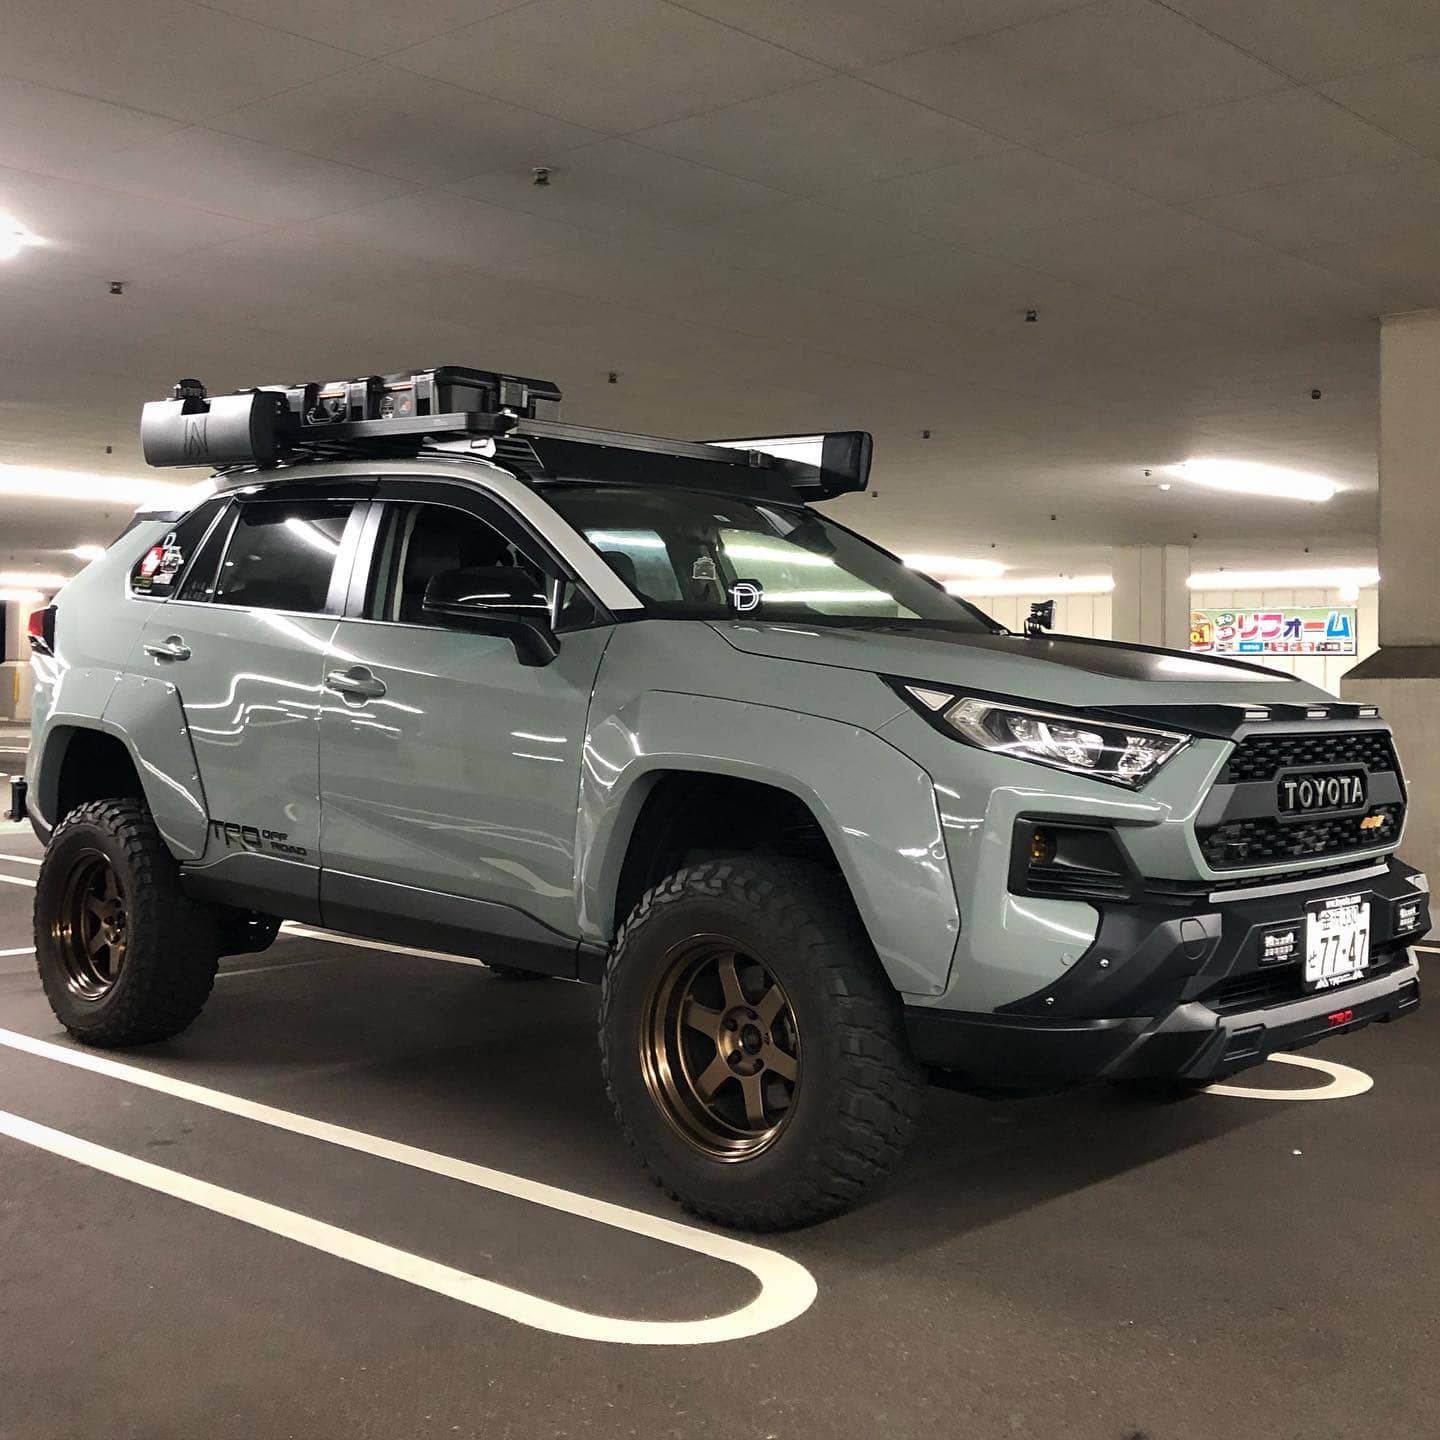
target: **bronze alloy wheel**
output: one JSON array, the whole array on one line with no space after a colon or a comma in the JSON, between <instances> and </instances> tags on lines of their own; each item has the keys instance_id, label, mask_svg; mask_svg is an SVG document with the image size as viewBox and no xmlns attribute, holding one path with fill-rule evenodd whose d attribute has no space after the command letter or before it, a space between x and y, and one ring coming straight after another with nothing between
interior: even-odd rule
<instances>
[{"instance_id":1,"label":"bronze alloy wheel","mask_svg":"<svg viewBox=\"0 0 1440 1440\"><path fill-rule=\"evenodd\" d=\"M119 877L109 858L100 849L86 848L76 857L50 924L50 937L63 969L66 985L73 995L92 1001L102 1000L113 989L125 964L127 945L127 908Z\"/></svg>"},{"instance_id":2,"label":"bronze alloy wheel","mask_svg":"<svg viewBox=\"0 0 1440 1440\"><path fill-rule=\"evenodd\" d=\"M800 1078L800 1035L787 993L766 967L735 942L718 934L694 936L671 948L650 990L643 1012L640 1038L642 1074L652 1100L675 1131L707 1157L722 1161L747 1160L769 1147L783 1130L794 1107Z\"/></svg>"}]
</instances>

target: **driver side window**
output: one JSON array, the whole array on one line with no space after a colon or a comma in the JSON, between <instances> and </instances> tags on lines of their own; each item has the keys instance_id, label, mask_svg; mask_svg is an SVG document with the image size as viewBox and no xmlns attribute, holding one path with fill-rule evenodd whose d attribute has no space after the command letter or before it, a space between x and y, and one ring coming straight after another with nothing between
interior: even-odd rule
<instances>
[{"instance_id":1,"label":"driver side window","mask_svg":"<svg viewBox=\"0 0 1440 1440\"><path fill-rule=\"evenodd\" d=\"M366 618L402 624L451 628L454 622L436 609L441 594L452 601L468 589L457 581L470 572L514 571L513 584L541 598L547 593L547 580L542 571L494 527L473 513L444 505L387 503L383 515L365 608Z\"/></svg>"}]
</instances>

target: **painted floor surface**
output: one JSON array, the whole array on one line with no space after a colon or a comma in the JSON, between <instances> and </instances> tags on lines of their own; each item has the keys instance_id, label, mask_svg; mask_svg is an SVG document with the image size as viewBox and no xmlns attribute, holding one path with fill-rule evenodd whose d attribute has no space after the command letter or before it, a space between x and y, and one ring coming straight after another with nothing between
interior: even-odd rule
<instances>
[{"instance_id":1,"label":"painted floor surface","mask_svg":"<svg viewBox=\"0 0 1440 1440\"><path fill-rule=\"evenodd\" d=\"M683 1222L623 1149L603 1096L593 1035L595 993L575 985L506 983L471 965L287 934L265 955L228 958L205 1016L178 1041L89 1061L55 1026L34 976L29 914L39 848L27 830L0 825L0 1113L0 1314L0 1436L3 1440L396 1437L721 1437L725 1440L958 1436L970 1440L1192 1440L1440 1434L1437 1310L1440 1287L1440 1010L1306 1052L1374 1078L1369 1091L1315 1104L1205 1094L1177 1104L1141 1103L1100 1087L1053 1098L996 1104L932 1091L914 1155L863 1210L801 1234L742 1239ZM1269 1064L1244 1081L1282 1094L1329 1083L1310 1066ZM590 1335L556 1332L556 1316L601 1317ZM740 1315L739 1338L712 1339L701 1322Z\"/></svg>"}]
</instances>

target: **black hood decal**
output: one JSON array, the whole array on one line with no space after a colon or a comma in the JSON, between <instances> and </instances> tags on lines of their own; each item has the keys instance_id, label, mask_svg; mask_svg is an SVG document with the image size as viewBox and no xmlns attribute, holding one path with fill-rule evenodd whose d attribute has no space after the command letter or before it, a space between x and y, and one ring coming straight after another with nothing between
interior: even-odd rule
<instances>
[{"instance_id":1,"label":"black hood decal","mask_svg":"<svg viewBox=\"0 0 1440 1440\"><path fill-rule=\"evenodd\" d=\"M1283 683L1291 679L1288 675L1244 662L1087 637L1063 635L1030 637L1017 634L981 634L926 625L909 625L902 621L883 625L884 632L1043 661L1115 679L1163 683L1248 679L1252 681Z\"/></svg>"}]
</instances>

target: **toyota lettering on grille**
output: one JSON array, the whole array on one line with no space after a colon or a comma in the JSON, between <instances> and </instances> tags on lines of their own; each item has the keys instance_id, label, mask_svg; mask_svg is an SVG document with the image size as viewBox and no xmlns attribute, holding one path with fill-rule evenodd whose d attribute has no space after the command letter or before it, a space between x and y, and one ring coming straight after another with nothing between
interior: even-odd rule
<instances>
[{"instance_id":1,"label":"toyota lettering on grille","mask_svg":"<svg viewBox=\"0 0 1440 1440\"><path fill-rule=\"evenodd\" d=\"M1338 772L1289 774L1277 780L1278 805L1282 814L1304 814L1343 811L1363 808L1367 801L1365 772L1356 770Z\"/></svg>"}]
</instances>

